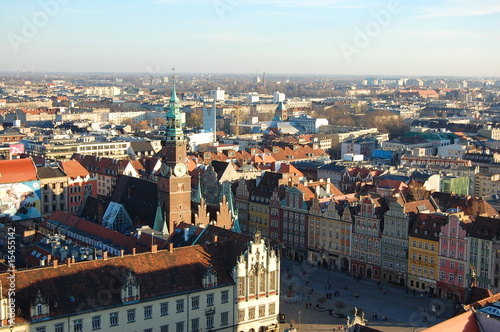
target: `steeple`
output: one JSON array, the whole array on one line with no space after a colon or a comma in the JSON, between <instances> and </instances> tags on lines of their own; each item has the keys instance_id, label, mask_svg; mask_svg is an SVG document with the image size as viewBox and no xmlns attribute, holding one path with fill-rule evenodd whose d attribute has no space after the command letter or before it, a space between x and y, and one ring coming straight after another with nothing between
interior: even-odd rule
<instances>
[{"instance_id":1,"label":"steeple","mask_svg":"<svg viewBox=\"0 0 500 332\"><path fill-rule=\"evenodd\" d=\"M169 104L166 116L167 124L166 139L172 141L176 141L184 139L182 128L182 113L180 109L179 99L176 93L175 80L174 82L171 97L169 101Z\"/></svg>"},{"instance_id":2,"label":"steeple","mask_svg":"<svg viewBox=\"0 0 500 332\"><path fill-rule=\"evenodd\" d=\"M200 204L203 197L202 196L202 191L201 184L202 186L201 180L201 176L200 169L198 169L198 186L194 200L196 203Z\"/></svg>"},{"instance_id":3,"label":"steeple","mask_svg":"<svg viewBox=\"0 0 500 332\"><path fill-rule=\"evenodd\" d=\"M280 101L278 104L277 108L275 110L275 115L272 120L273 121L283 121L287 119L287 114L286 112L287 110L284 104Z\"/></svg>"}]
</instances>

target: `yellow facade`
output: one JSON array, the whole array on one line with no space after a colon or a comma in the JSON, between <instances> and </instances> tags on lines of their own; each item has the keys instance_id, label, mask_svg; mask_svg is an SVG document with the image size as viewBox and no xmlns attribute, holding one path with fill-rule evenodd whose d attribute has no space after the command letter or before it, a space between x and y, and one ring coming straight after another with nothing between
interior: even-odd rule
<instances>
[{"instance_id":1,"label":"yellow facade","mask_svg":"<svg viewBox=\"0 0 500 332\"><path fill-rule=\"evenodd\" d=\"M438 275L438 242L436 241L410 236L409 238L408 269L408 281L407 286L411 289L422 292L435 293Z\"/></svg>"}]
</instances>

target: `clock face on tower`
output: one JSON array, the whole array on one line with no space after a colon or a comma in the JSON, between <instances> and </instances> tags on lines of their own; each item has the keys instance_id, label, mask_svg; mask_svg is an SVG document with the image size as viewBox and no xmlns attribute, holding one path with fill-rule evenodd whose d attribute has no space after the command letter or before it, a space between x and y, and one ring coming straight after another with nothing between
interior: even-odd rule
<instances>
[{"instance_id":1,"label":"clock face on tower","mask_svg":"<svg viewBox=\"0 0 500 332\"><path fill-rule=\"evenodd\" d=\"M185 164L181 163L180 164L176 164L174 168L174 175L178 177L184 176L187 172L187 166Z\"/></svg>"}]
</instances>

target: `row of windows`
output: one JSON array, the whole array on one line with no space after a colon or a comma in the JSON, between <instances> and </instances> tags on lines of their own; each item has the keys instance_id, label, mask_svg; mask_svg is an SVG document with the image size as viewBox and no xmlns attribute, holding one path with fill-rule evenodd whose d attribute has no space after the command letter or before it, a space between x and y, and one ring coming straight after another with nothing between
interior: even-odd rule
<instances>
[{"instance_id":1,"label":"row of windows","mask_svg":"<svg viewBox=\"0 0 500 332\"><path fill-rule=\"evenodd\" d=\"M259 307L251 307L247 309L249 310L243 309L238 310L238 322L242 322L246 320L252 320L256 318L266 317L266 305L264 304L262 305L257 306ZM276 306L274 302L273 303L269 303L268 308L268 315L273 315L277 312L275 312ZM259 315L256 317L256 313Z\"/></svg>"},{"instance_id":2,"label":"row of windows","mask_svg":"<svg viewBox=\"0 0 500 332\"><path fill-rule=\"evenodd\" d=\"M101 315L92 316L92 330L99 330L103 329L103 325ZM119 326L119 316L117 312L109 314L109 327ZM73 332L83 332L84 328L84 323L82 319L73 320ZM229 324L229 312L225 311L220 314L220 326L226 326ZM200 318L191 319L191 332L197 332L200 330ZM132 323L136 322L136 318L135 309L127 310L127 323ZM215 319L214 315L208 315L206 318L206 328L211 329L215 327ZM184 322L177 322L175 326L175 332L185 332L185 327ZM64 332L64 323L59 323L54 325L55 332ZM160 326L160 332L169 332L169 325ZM36 332L46 332L46 326L36 328ZM154 328L145 328L143 332L152 332ZM152 317L146 315L144 319L151 319ZM274 303L273 305L273 315L274 313ZM271 304L270 309L271 311Z\"/></svg>"},{"instance_id":3,"label":"row of windows","mask_svg":"<svg viewBox=\"0 0 500 332\"><path fill-rule=\"evenodd\" d=\"M418 275L422 275L422 270L424 276L428 276L432 278L434 277L434 270L433 268L427 269L429 268L425 267L422 269L422 266L418 266L417 269L416 268L415 264L412 264L411 271L414 275L416 270Z\"/></svg>"},{"instance_id":4,"label":"row of windows","mask_svg":"<svg viewBox=\"0 0 500 332\"><path fill-rule=\"evenodd\" d=\"M418 248L422 249L423 247L425 250L429 250L429 243L425 242L424 244L422 241L418 241ZM417 248L417 241L415 240L412 241L412 246L413 248ZM435 244L431 244L430 246L430 250L433 251L435 251Z\"/></svg>"},{"instance_id":5,"label":"row of windows","mask_svg":"<svg viewBox=\"0 0 500 332\"><path fill-rule=\"evenodd\" d=\"M459 275L457 277L457 283L459 284L463 284L463 276ZM454 282L455 276L454 274L450 273L449 272L449 276L448 280L451 282ZM443 271L441 271L440 274L440 279L443 280L446 278L446 273Z\"/></svg>"}]
</instances>

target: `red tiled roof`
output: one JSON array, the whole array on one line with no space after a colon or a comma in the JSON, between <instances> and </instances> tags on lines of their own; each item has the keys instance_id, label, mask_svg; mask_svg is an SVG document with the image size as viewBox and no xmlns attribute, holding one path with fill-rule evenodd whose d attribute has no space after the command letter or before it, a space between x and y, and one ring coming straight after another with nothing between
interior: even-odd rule
<instances>
[{"instance_id":1,"label":"red tiled roof","mask_svg":"<svg viewBox=\"0 0 500 332\"><path fill-rule=\"evenodd\" d=\"M65 161L61 161L60 163L61 167L66 174L71 178L74 179L78 177L82 177L83 178L89 175L90 173L76 160L67 160Z\"/></svg>"},{"instance_id":2,"label":"red tiled roof","mask_svg":"<svg viewBox=\"0 0 500 332\"><path fill-rule=\"evenodd\" d=\"M0 183L4 184L9 183L16 183L23 182L34 181L38 179L36 166L30 157L25 159L3 160L0 161Z\"/></svg>"},{"instance_id":3,"label":"red tiled roof","mask_svg":"<svg viewBox=\"0 0 500 332\"><path fill-rule=\"evenodd\" d=\"M145 300L164 297L186 292L200 291L204 289L202 283L203 276L208 267L212 266L217 273L218 286L235 284L230 273L236 262L236 257L241 254L233 242L225 242L224 245L214 244L188 246L174 249L173 253L162 249L156 253L148 253L73 263L71 266L60 264L55 268L51 266L41 268L24 270L16 272L16 325L30 320L30 307L38 292L51 304L50 313L51 317L67 315L88 310L98 310L103 307L122 305L121 294L120 290L123 286L127 275L129 271L135 274L140 287L140 300ZM2 273L0 277L4 298L9 290L9 273ZM106 293L106 301L96 301L96 296Z\"/></svg>"},{"instance_id":4,"label":"red tiled roof","mask_svg":"<svg viewBox=\"0 0 500 332\"><path fill-rule=\"evenodd\" d=\"M454 332L458 331L465 332L478 332L480 331L473 311L469 311L449 319L443 322L426 329L421 332Z\"/></svg>"}]
</instances>

